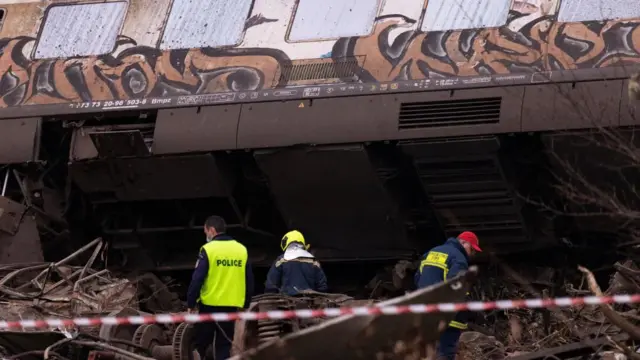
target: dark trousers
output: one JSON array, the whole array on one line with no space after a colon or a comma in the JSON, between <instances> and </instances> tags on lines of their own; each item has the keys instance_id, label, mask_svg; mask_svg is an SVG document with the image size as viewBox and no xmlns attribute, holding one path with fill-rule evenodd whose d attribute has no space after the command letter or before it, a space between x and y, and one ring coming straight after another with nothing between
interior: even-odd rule
<instances>
[{"instance_id":1,"label":"dark trousers","mask_svg":"<svg viewBox=\"0 0 640 360\"><path fill-rule=\"evenodd\" d=\"M448 327L441 335L438 346L437 351L437 360L455 360L457 349L458 342L461 335L461 330L456 328Z\"/></svg>"},{"instance_id":2,"label":"dark trousers","mask_svg":"<svg viewBox=\"0 0 640 360\"><path fill-rule=\"evenodd\" d=\"M194 324L196 333L195 340L196 348L202 360L208 360L212 358L206 356L208 347L213 344L213 352L215 360L225 360L231 357L231 351L235 328L235 321L228 322L203 322ZM199 304L199 313L237 312L239 308L229 307L220 307L208 306Z\"/></svg>"}]
</instances>

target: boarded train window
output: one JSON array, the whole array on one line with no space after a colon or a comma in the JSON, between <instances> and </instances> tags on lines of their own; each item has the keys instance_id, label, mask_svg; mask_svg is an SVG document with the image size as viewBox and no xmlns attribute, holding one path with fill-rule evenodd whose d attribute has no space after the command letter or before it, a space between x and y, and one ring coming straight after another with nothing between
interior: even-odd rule
<instances>
[{"instance_id":1,"label":"boarded train window","mask_svg":"<svg viewBox=\"0 0 640 360\"><path fill-rule=\"evenodd\" d=\"M253 0L174 0L164 32L160 47L162 49L181 49L211 47L231 46L240 44L243 38L245 23L250 11Z\"/></svg>"},{"instance_id":2,"label":"boarded train window","mask_svg":"<svg viewBox=\"0 0 640 360\"><path fill-rule=\"evenodd\" d=\"M50 58L62 58L80 56L98 55L111 52L115 45L117 37L125 17L127 6L126 2L111 2L107 3L101 3L70 5L58 5L50 6L45 15L45 20L40 32L34 55L35 59Z\"/></svg>"},{"instance_id":3,"label":"boarded train window","mask_svg":"<svg viewBox=\"0 0 640 360\"><path fill-rule=\"evenodd\" d=\"M446 0L429 0L426 10L421 29L423 31L441 31L486 28L499 27L506 24L509 10L511 4L511 0L458 0L454 1Z\"/></svg>"},{"instance_id":4,"label":"boarded train window","mask_svg":"<svg viewBox=\"0 0 640 360\"><path fill-rule=\"evenodd\" d=\"M635 18L640 17L640 1L636 0L563 0L561 3L557 21L564 22L596 21L627 18Z\"/></svg>"},{"instance_id":5,"label":"boarded train window","mask_svg":"<svg viewBox=\"0 0 640 360\"><path fill-rule=\"evenodd\" d=\"M299 0L288 36L288 41L308 41L341 38L339 37L362 36L370 34L379 8L379 0Z\"/></svg>"}]
</instances>

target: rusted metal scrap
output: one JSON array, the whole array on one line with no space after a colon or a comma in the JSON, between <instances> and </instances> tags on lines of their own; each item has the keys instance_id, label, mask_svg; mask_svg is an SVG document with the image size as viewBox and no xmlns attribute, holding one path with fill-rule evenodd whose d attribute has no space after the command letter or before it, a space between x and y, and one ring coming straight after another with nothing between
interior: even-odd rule
<instances>
[{"instance_id":1,"label":"rusted metal scrap","mask_svg":"<svg viewBox=\"0 0 640 360\"><path fill-rule=\"evenodd\" d=\"M28 206L16 202L4 196L0 196L0 263L5 264L38 261L43 261L43 251L41 245L36 219L28 213Z\"/></svg>"},{"instance_id":2,"label":"rusted metal scrap","mask_svg":"<svg viewBox=\"0 0 640 360\"><path fill-rule=\"evenodd\" d=\"M107 315L112 316L133 316L146 315L138 308L141 302L146 310L161 312L179 310L182 306L176 294L172 293L161 280L150 274L145 274L134 281L116 277L107 269L97 270L92 267L103 250L102 239L96 239L69 256L55 263L37 263L0 265L0 320L37 319L48 317L66 318ZM165 326L153 325L145 327L129 324L105 324L99 328L56 328L51 331L0 331L0 357L20 355L19 359L34 360L45 358L64 359L176 360L193 360L193 325L184 323L176 326L170 325ZM75 265L82 259L89 259L80 266Z\"/></svg>"},{"instance_id":3,"label":"rusted metal scrap","mask_svg":"<svg viewBox=\"0 0 640 360\"><path fill-rule=\"evenodd\" d=\"M412 262L405 260L401 260L392 266L388 266L379 270L375 277L365 286L365 289L370 290L370 298L388 298L404 294L407 289L411 289L413 286L413 278L412 276L419 264L416 262Z\"/></svg>"},{"instance_id":4,"label":"rusted metal scrap","mask_svg":"<svg viewBox=\"0 0 640 360\"><path fill-rule=\"evenodd\" d=\"M341 294L324 293L307 290L295 296L289 296L282 294L262 294L253 297L249 310L253 312L298 310L303 309L320 309L342 307L369 306L374 304L376 300L357 300L347 295ZM255 321L237 321L234 333L232 355L239 354L250 348L254 348L261 344L286 335L318 324L327 320L326 318L311 318L307 319L263 319Z\"/></svg>"},{"instance_id":5,"label":"rusted metal scrap","mask_svg":"<svg viewBox=\"0 0 640 360\"><path fill-rule=\"evenodd\" d=\"M0 356L22 353L26 351L34 351L45 350L48 345L59 341L65 338L65 335L59 332L45 331L22 332L14 331L2 331L0 334Z\"/></svg>"},{"instance_id":6,"label":"rusted metal scrap","mask_svg":"<svg viewBox=\"0 0 640 360\"><path fill-rule=\"evenodd\" d=\"M62 317L68 317L99 314L107 313L130 305L135 300L136 292L135 285L130 281L113 277L108 270L96 270L91 267L102 250L102 239L96 239L69 256L55 263L19 264L0 266L0 318L11 320L23 318ZM74 266L68 265L89 253L88 261L82 266Z\"/></svg>"},{"instance_id":7,"label":"rusted metal scrap","mask_svg":"<svg viewBox=\"0 0 640 360\"><path fill-rule=\"evenodd\" d=\"M255 348L233 357L234 360L247 359L257 360L286 359L324 360L329 359L371 359L382 353L389 355L398 354L398 358L405 358L401 351L411 343L417 343L422 347L437 340L439 333L439 329L443 329L447 323L453 319L454 313L436 313L432 314L402 314L390 316L363 316L349 315L340 317L263 344ZM378 306L402 305L464 301L466 294L478 271L474 267L467 272L448 282L417 291L394 299L379 303Z\"/></svg>"}]
</instances>

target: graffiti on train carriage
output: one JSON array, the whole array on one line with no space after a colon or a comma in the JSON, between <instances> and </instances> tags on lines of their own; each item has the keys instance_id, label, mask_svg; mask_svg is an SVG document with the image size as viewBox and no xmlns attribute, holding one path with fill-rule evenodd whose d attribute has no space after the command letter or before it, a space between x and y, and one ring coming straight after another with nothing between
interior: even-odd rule
<instances>
[{"instance_id":1,"label":"graffiti on train carriage","mask_svg":"<svg viewBox=\"0 0 640 360\"><path fill-rule=\"evenodd\" d=\"M280 64L289 61L285 53L272 49L201 49L162 51L149 47L133 46L115 55L110 54L94 57L29 61L22 52L24 46L35 39L20 38L0 40L0 46L3 50L0 60L0 94L3 106L13 106L23 104L58 103L185 95L229 91L255 90L264 88L266 84L270 87ZM118 45L135 43L130 39L119 39Z\"/></svg>"},{"instance_id":2,"label":"graffiti on train carriage","mask_svg":"<svg viewBox=\"0 0 640 360\"><path fill-rule=\"evenodd\" d=\"M52 59L31 59L31 52L39 36L22 36L6 37L0 40L0 107L40 104L51 104L219 93L278 88L300 84L282 75L282 69L311 61L338 62L348 58L363 58L351 69L353 78L359 82L376 82L441 78L450 76L469 77L502 74L528 74L547 71L587 69L640 63L640 19L562 23L556 20L557 0L524 0L513 2L508 12L506 24L500 27L449 31L422 31L420 27L425 10L409 13L388 12L387 5L380 10L369 35L293 43L287 40L291 15L262 14L266 6L256 1L244 25L244 40L235 46L179 50L160 50L158 46L140 45L145 42L128 35L127 29L132 26L148 26L143 23L132 25L133 11L144 12L139 8L129 9L124 28L119 34L113 52L103 55ZM311 79L311 83L326 84L321 77ZM133 4L147 0L132 0Z\"/></svg>"},{"instance_id":3,"label":"graffiti on train carriage","mask_svg":"<svg viewBox=\"0 0 640 360\"><path fill-rule=\"evenodd\" d=\"M379 20L373 36L341 39L334 46L333 57L340 57L366 54L366 62L358 74L364 81L412 80L436 77L461 76L484 76L496 74L524 73L604 67L640 62L640 20L628 21L615 21L563 24L552 24L549 18L541 17L525 24L516 32L507 27L495 29L472 29L468 30L424 33L406 31L392 39L392 31L411 20L399 17L387 17ZM512 14L512 24L516 19L516 14Z\"/></svg>"}]
</instances>

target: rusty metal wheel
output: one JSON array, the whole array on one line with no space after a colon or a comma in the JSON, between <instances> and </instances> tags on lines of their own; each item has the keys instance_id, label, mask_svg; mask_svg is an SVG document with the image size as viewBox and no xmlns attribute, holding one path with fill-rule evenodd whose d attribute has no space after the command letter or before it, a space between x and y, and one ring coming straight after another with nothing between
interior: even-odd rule
<instances>
[{"instance_id":1,"label":"rusty metal wheel","mask_svg":"<svg viewBox=\"0 0 640 360\"><path fill-rule=\"evenodd\" d=\"M136 331L134 335L133 342L137 345L151 351L153 347L163 345L162 343L164 338L163 330L160 326L153 324L146 324L140 326Z\"/></svg>"},{"instance_id":2,"label":"rusty metal wheel","mask_svg":"<svg viewBox=\"0 0 640 360\"><path fill-rule=\"evenodd\" d=\"M100 328L98 335L101 338L106 340L106 341L114 339L129 341L133 338L136 331L139 326L138 325L122 324L115 324L111 325L107 324L103 324ZM135 316L139 313L127 309L124 309L120 311L114 311L108 315L114 317ZM114 343L113 345L124 350L128 349L128 345Z\"/></svg>"},{"instance_id":3,"label":"rusty metal wheel","mask_svg":"<svg viewBox=\"0 0 640 360\"><path fill-rule=\"evenodd\" d=\"M196 349L195 344L195 332L194 325L189 323L182 323L177 327L173 337L172 347L173 345L173 360L198 360L199 356L194 353Z\"/></svg>"}]
</instances>

